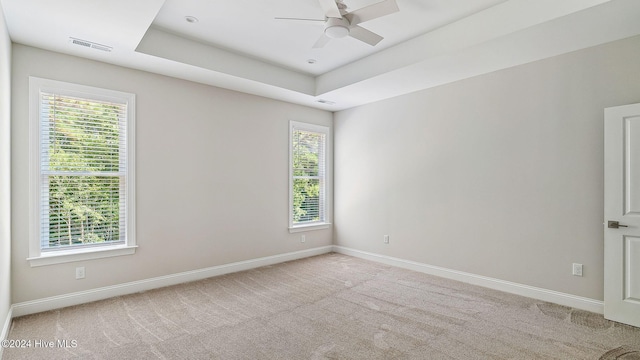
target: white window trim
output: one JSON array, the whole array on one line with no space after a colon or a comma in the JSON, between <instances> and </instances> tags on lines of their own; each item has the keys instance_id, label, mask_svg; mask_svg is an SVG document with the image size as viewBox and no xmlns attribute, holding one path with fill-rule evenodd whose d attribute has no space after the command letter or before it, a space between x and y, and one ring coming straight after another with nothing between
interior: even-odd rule
<instances>
[{"instance_id":1,"label":"white window trim","mask_svg":"<svg viewBox=\"0 0 640 360\"><path fill-rule=\"evenodd\" d=\"M332 172L333 166L332 161L333 157L332 152L333 148L332 141L331 132L329 127L301 122L294 121L290 121L289 128L289 196L289 226L288 228L290 233L295 233L307 231L327 229L331 227L332 205L333 192L332 191ZM325 220L321 222L308 223L293 225L293 135L294 129L306 130L325 134L325 198L324 200Z\"/></svg>"},{"instance_id":2,"label":"white window trim","mask_svg":"<svg viewBox=\"0 0 640 360\"><path fill-rule=\"evenodd\" d=\"M27 259L32 267L134 254L137 248L135 236L135 136L135 94L128 93L34 77L29 77L30 158L30 169L29 180L30 184L29 255ZM41 252L40 233L40 184L39 180L40 162L40 92L50 92L72 96L121 102L125 98L127 102L127 182L126 195L127 216L125 220L126 236L125 243L110 245L90 246L65 250L46 252Z\"/></svg>"}]
</instances>

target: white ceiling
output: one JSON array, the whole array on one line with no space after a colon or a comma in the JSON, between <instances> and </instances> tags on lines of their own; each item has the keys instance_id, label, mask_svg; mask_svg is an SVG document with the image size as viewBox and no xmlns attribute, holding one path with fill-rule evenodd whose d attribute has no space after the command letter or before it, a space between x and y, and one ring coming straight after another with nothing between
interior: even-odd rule
<instances>
[{"instance_id":1,"label":"white ceiling","mask_svg":"<svg viewBox=\"0 0 640 360\"><path fill-rule=\"evenodd\" d=\"M313 45L323 32L323 22L293 21L276 20L275 17L325 19L318 0L260 0L209 1L195 0L166 0L152 24L164 30L187 37L301 72L316 76L432 30L507 0L396 0L401 11L366 22L362 26L386 38L374 47L349 37L332 41L322 49L312 49ZM348 6L347 11L352 11L376 3L382 0L344 0L344 4ZM185 21L185 16L195 16L200 22L192 23ZM315 59L317 63L310 65L307 59Z\"/></svg>"},{"instance_id":2,"label":"white ceiling","mask_svg":"<svg viewBox=\"0 0 640 360\"><path fill-rule=\"evenodd\" d=\"M333 111L340 110L592 46L640 34L640 0L397 0L399 12L366 22L360 25L386 38L373 47L352 38L334 39L322 49L311 48L323 31L322 23L278 20L273 17L323 18L322 10L317 0L0 0L12 40L23 44L258 95ZM113 47L113 51L105 52L73 45L70 36ZM380 0L344 0L350 12ZM197 23L186 22L185 15L199 18ZM330 101L335 104L322 104L318 100Z\"/></svg>"}]
</instances>

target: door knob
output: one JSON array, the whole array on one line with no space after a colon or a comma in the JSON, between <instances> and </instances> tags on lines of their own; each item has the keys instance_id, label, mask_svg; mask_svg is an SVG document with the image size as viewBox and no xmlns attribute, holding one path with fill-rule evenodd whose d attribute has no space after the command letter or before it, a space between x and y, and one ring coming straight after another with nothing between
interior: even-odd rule
<instances>
[{"instance_id":1,"label":"door knob","mask_svg":"<svg viewBox=\"0 0 640 360\"><path fill-rule=\"evenodd\" d=\"M629 227L626 225L622 225L617 221L609 221L607 222L608 228L612 228L616 229L622 227Z\"/></svg>"}]
</instances>

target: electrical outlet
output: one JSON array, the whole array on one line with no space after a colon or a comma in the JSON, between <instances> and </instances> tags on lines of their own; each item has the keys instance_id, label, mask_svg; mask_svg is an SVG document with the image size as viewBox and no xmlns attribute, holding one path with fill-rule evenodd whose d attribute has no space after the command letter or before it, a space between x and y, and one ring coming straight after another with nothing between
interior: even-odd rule
<instances>
[{"instance_id":1,"label":"electrical outlet","mask_svg":"<svg viewBox=\"0 0 640 360\"><path fill-rule=\"evenodd\" d=\"M384 235L384 242L385 244L389 244L389 235Z\"/></svg>"},{"instance_id":2,"label":"electrical outlet","mask_svg":"<svg viewBox=\"0 0 640 360\"><path fill-rule=\"evenodd\" d=\"M572 274L575 276L583 276L583 264L573 263L572 268Z\"/></svg>"},{"instance_id":3,"label":"electrical outlet","mask_svg":"<svg viewBox=\"0 0 640 360\"><path fill-rule=\"evenodd\" d=\"M300 240L301 244L302 243L306 242L306 237L305 235L301 235Z\"/></svg>"},{"instance_id":4,"label":"electrical outlet","mask_svg":"<svg viewBox=\"0 0 640 360\"><path fill-rule=\"evenodd\" d=\"M81 279L85 278L85 267L77 267L76 270L76 279Z\"/></svg>"}]
</instances>

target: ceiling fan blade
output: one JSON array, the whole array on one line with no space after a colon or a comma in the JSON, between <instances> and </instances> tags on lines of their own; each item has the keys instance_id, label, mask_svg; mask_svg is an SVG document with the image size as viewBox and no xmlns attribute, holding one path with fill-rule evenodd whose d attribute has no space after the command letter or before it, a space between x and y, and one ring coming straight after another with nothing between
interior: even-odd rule
<instances>
[{"instance_id":1,"label":"ceiling fan blade","mask_svg":"<svg viewBox=\"0 0 640 360\"><path fill-rule=\"evenodd\" d=\"M321 22L325 22L325 20L323 19L316 19L300 18L296 18L280 17L276 17L273 19L278 20L286 20L305 21L310 21Z\"/></svg>"},{"instance_id":2,"label":"ceiling fan blade","mask_svg":"<svg viewBox=\"0 0 640 360\"><path fill-rule=\"evenodd\" d=\"M351 26L350 29L349 35L354 38L364 42L372 46L374 46L380 42L383 38L383 37L359 26Z\"/></svg>"},{"instance_id":3,"label":"ceiling fan blade","mask_svg":"<svg viewBox=\"0 0 640 360\"><path fill-rule=\"evenodd\" d=\"M325 45L332 39L328 37L323 33L313 46L313 48L321 48L325 46Z\"/></svg>"},{"instance_id":4,"label":"ceiling fan blade","mask_svg":"<svg viewBox=\"0 0 640 360\"><path fill-rule=\"evenodd\" d=\"M346 14L345 17L349 20L352 25L355 25L384 16L390 14L394 13L399 11L399 8L395 0L384 0L384 1L374 4L365 7Z\"/></svg>"},{"instance_id":5,"label":"ceiling fan blade","mask_svg":"<svg viewBox=\"0 0 640 360\"><path fill-rule=\"evenodd\" d=\"M335 0L318 0L321 6L326 17L333 18L342 18L342 16Z\"/></svg>"}]
</instances>

